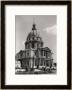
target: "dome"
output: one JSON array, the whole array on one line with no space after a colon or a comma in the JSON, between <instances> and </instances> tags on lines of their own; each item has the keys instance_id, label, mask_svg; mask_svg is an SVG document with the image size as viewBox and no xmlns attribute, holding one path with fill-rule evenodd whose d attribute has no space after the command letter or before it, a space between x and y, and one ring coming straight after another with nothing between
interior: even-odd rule
<instances>
[{"instance_id":1,"label":"dome","mask_svg":"<svg viewBox=\"0 0 72 90\"><path fill-rule=\"evenodd\" d=\"M33 48L34 49L38 48L43 47L43 43L42 39L37 31L36 26L35 28L35 24L33 24L32 31L28 34L25 44L25 48L28 49Z\"/></svg>"},{"instance_id":2,"label":"dome","mask_svg":"<svg viewBox=\"0 0 72 90\"><path fill-rule=\"evenodd\" d=\"M33 24L33 27L31 32L29 33L27 37L27 41L38 41L42 42L42 39L39 34L35 26L35 24Z\"/></svg>"}]
</instances>

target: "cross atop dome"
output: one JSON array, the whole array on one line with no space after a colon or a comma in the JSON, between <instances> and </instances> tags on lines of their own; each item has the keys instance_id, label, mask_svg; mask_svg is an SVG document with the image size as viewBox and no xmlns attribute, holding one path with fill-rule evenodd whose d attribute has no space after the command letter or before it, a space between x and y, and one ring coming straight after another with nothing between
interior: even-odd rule
<instances>
[{"instance_id":1,"label":"cross atop dome","mask_svg":"<svg viewBox=\"0 0 72 90\"><path fill-rule=\"evenodd\" d=\"M35 18L33 18L33 25L32 30L36 30Z\"/></svg>"}]
</instances>

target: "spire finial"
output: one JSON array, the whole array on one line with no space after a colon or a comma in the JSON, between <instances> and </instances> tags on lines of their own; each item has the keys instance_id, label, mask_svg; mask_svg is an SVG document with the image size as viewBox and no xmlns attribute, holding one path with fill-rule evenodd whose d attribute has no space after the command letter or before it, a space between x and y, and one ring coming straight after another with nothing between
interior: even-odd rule
<instances>
[{"instance_id":1,"label":"spire finial","mask_svg":"<svg viewBox=\"0 0 72 90\"><path fill-rule=\"evenodd\" d=\"M35 25L36 27L35 22L35 17L33 17L33 25L32 30L36 30L36 28Z\"/></svg>"},{"instance_id":2,"label":"spire finial","mask_svg":"<svg viewBox=\"0 0 72 90\"><path fill-rule=\"evenodd\" d=\"M33 24L35 24L35 17L33 17Z\"/></svg>"}]
</instances>

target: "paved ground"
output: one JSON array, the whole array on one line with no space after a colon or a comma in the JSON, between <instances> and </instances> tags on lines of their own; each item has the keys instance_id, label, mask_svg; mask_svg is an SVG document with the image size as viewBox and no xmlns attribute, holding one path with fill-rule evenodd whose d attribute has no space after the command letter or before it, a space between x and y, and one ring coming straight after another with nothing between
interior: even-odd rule
<instances>
[{"instance_id":1,"label":"paved ground","mask_svg":"<svg viewBox=\"0 0 72 90\"><path fill-rule=\"evenodd\" d=\"M25 71L16 71L16 74L56 74L56 70L45 70L47 71L36 69L37 70L27 71L23 70Z\"/></svg>"}]
</instances>

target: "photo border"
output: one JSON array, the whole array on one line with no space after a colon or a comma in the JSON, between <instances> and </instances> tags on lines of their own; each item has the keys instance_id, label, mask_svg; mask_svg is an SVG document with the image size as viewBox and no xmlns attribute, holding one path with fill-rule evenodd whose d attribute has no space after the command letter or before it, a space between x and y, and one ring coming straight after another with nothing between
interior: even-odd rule
<instances>
[{"instance_id":1,"label":"photo border","mask_svg":"<svg viewBox=\"0 0 72 90\"><path fill-rule=\"evenodd\" d=\"M9 88L14 89L16 88L17 89L70 89L71 87L71 2L69 1L1 1L1 88L4 89L11 89ZM5 58L5 42L6 44L5 37L5 31L6 33L5 28L5 5L67 5L67 85L5 85L5 61L6 63Z\"/></svg>"}]
</instances>

